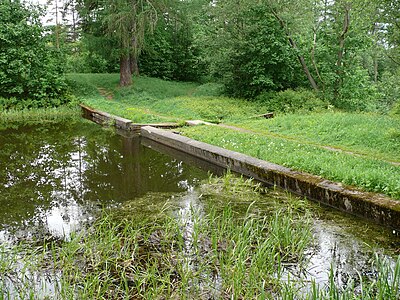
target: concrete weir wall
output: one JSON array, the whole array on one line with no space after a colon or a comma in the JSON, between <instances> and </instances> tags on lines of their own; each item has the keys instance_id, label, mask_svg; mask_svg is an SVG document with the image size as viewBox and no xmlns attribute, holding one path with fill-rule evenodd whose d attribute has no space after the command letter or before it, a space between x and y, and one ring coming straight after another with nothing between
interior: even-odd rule
<instances>
[{"instance_id":1,"label":"concrete weir wall","mask_svg":"<svg viewBox=\"0 0 400 300\"><path fill-rule=\"evenodd\" d=\"M141 135L145 138L175 149L179 150L217 165L224 168L228 168L233 171L255 179L270 185L275 185L299 195L315 200L347 212L373 220L381 224L400 230L400 202L380 194L364 192L358 189L351 187L345 187L338 183L325 180L320 177L297 171L245 155L201 142L160 129L149 126L141 127Z\"/></svg>"},{"instance_id":2,"label":"concrete weir wall","mask_svg":"<svg viewBox=\"0 0 400 300\"><path fill-rule=\"evenodd\" d=\"M101 111L96 110L92 108L82 104L80 104L81 109L84 117L98 124L103 125L108 125L106 124L112 125L117 129L122 130L128 132L135 132L139 133L141 127L146 126L151 126L159 128L163 128L167 129L179 127L179 125L175 123L170 123L150 124L144 125L146 124L135 124L130 120Z\"/></svg>"}]
</instances>

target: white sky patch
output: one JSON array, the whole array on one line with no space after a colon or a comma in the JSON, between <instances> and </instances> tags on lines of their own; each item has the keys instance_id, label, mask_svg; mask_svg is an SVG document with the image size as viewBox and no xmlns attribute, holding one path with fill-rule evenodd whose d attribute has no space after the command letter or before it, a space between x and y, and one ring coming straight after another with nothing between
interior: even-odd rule
<instances>
[{"instance_id":1,"label":"white sky patch","mask_svg":"<svg viewBox=\"0 0 400 300\"><path fill-rule=\"evenodd\" d=\"M42 17L41 20L44 25L55 25L56 23L56 2L57 4L59 9L58 14L58 23L61 24L63 23L61 11L64 5L64 1L60 0L49 0L51 1L45 0L28 0L30 3L39 5L46 8L46 12L45 16ZM66 15L67 19L69 19L68 15L67 17Z\"/></svg>"}]
</instances>

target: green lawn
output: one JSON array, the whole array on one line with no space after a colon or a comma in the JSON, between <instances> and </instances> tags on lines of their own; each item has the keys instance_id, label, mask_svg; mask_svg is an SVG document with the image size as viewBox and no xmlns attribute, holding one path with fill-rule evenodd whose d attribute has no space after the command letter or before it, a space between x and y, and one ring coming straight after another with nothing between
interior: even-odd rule
<instances>
[{"instance_id":1,"label":"green lawn","mask_svg":"<svg viewBox=\"0 0 400 300\"><path fill-rule=\"evenodd\" d=\"M94 108L127 118L138 123L169 122L180 122L191 119L200 119L212 122L229 124L252 132L243 132L217 127L202 126L197 128L183 128L181 132L190 137L266 160L333 180L360 187L366 190L384 193L400 200L400 165L395 164L400 162L400 120L390 116L374 114L337 112L332 110L292 114L278 114L272 119L256 118L259 114L267 112L267 108L261 104L240 99L227 98L220 95L221 87L216 84L203 84L171 82L147 77L134 78L134 86L126 88L118 88L118 74L69 74L72 83L73 91L82 102ZM333 149L346 151L341 152ZM334 148L330 150L325 147Z\"/></svg>"},{"instance_id":2,"label":"green lawn","mask_svg":"<svg viewBox=\"0 0 400 300\"><path fill-rule=\"evenodd\" d=\"M277 137L269 137L257 134L245 133L219 127L215 126L200 126L196 127L188 127L181 130L183 134L194 139L199 140L231 150L239 152L298 170L308 172L332 180L342 182L346 184L361 187L369 191L384 193L396 199L400 199L400 166L396 166L380 160L360 157L345 153L331 151L297 141L289 140Z\"/></svg>"},{"instance_id":3,"label":"green lawn","mask_svg":"<svg viewBox=\"0 0 400 300\"><path fill-rule=\"evenodd\" d=\"M72 81L72 92L84 103L94 108L127 118L139 123L175 121L181 121L191 119L200 119L211 122L216 122L245 119L264 112L266 108L245 100L229 98L220 96L220 85L210 84L180 83L145 77L134 78L134 83L131 87L123 88L118 88L118 74L70 74L68 78Z\"/></svg>"},{"instance_id":4,"label":"green lawn","mask_svg":"<svg viewBox=\"0 0 400 300\"><path fill-rule=\"evenodd\" d=\"M295 114L281 115L273 119L268 119L248 120L241 122L239 126L266 134L274 134L304 142L304 141L320 145L330 146L362 154L387 160L400 162L400 120L389 116L374 114L333 112L321 112L323 113L300 114Z\"/></svg>"}]
</instances>

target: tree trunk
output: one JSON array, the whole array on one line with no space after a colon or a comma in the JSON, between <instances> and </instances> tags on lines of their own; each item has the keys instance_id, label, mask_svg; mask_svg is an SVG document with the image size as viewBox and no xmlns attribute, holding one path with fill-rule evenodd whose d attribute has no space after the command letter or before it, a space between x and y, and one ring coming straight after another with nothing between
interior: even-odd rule
<instances>
[{"instance_id":1,"label":"tree trunk","mask_svg":"<svg viewBox=\"0 0 400 300\"><path fill-rule=\"evenodd\" d=\"M373 61L374 69L374 82L377 83L378 81L379 72L378 55L379 48L378 41L378 30L379 32L378 24L374 22L372 34L374 36L374 40L375 44L376 44L374 48L372 57Z\"/></svg>"},{"instance_id":2,"label":"tree trunk","mask_svg":"<svg viewBox=\"0 0 400 300\"><path fill-rule=\"evenodd\" d=\"M56 24L55 28L56 44L56 49L59 50L60 48L60 27L58 18L59 12L58 1L56 0L55 3L55 18Z\"/></svg>"},{"instance_id":3,"label":"tree trunk","mask_svg":"<svg viewBox=\"0 0 400 300\"><path fill-rule=\"evenodd\" d=\"M295 51L297 53L296 55L308 80L312 87L317 93L319 90L318 86L307 66L307 65L303 56L299 54L298 48L294 40L288 31L288 29L285 23L281 17L271 8L272 13L274 16L278 21L281 27L285 32L291 46Z\"/></svg>"},{"instance_id":4,"label":"tree trunk","mask_svg":"<svg viewBox=\"0 0 400 300\"><path fill-rule=\"evenodd\" d=\"M131 40L131 51L132 51L129 56L130 64L131 75L139 76L138 57L138 49L137 40L134 36Z\"/></svg>"},{"instance_id":5,"label":"tree trunk","mask_svg":"<svg viewBox=\"0 0 400 300\"><path fill-rule=\"evenodd\" d=\"M350 21L350 14L349 16L350 8L350 4L346 3L344 10L345 14L344 15L343 26L343 30L340 36L339 37L339 45L338 56L336 66L336 76L337 76L334 89L334 93L335 97L338 97L340 88L342 84L343 79L342 78L342 63L344 52L344 47L346 35L349 29Z\"/></svg>"},{"instance_id":6,"label":"tree trunk","mask_svg":"<svg viewBox=\"0 0 400 300\"><path fill-rule=\"evenodd\" d=\"M322 90L324 93L325 88L325 84L320 74L318 67L316 63L315 55L315 51L317 38L317 33L319 25L317 25L317 26L313 28L313 44L311 54L311 61L318 78L320 81L322 86Z\"/></svg>"},{"instance_id":7,"label":"tree trunk","mask_svg":"<svg viewBox=\"0 0 400 300\"><path fill-rule=\"evenodd\" d=\"M378 83L379 70L378 57L378 56L375 52L374 56L373 61L374 59L374 82L377 83Z\"/></svg>"},{"instance_id":8,"label":"tree trunk","mask_svg":"<svg viewBox=\"0 0 400 300\"><path fill-rule=\"evenodd\" d=\"M130 57L130 66L131 74L137 76L139 76L139 70L137 57L134 57L136 56L131 54Z\"/></svg>"},{"instance_id":9,"label":"tree trunk","mask_svg":"<svg viewBox=\"0 0 400 300\"><path fill-rule=\"evenodd\" d=\"M313 77L307 66L307 65L303 56L299 54L296 55L298 59L299 60L304 72L306 75L313 89L317 92L319 91L319 90L318 86ZM297 46L294 40L289 36L288 35L289 41L293 49L296 50L297 53L299 53Z\"/></svg>"},{"instance_id":10,"label":"tree trunk","mask_svg":"<svg viewBox=\"0 0 400 300\"><path fill-rule=\"evenodd\" d=\"M132 84L132 75L130 66L130 62L129 55L121 55L120 60L120 86L128 86Z\"/></svg>"}]
</instances>

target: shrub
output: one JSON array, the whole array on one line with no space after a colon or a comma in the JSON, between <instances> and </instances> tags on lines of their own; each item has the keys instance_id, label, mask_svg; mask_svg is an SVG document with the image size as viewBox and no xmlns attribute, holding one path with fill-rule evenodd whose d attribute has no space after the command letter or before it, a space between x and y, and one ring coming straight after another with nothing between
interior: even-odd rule
<instances>
[{"instance_id":1,"label":"shrub","mask_svg":"<svg viewBox=\"0 0 400 300\"><path fill-rule=\"evenodd\" d=\"M279 112L292 113L298 111L312 111L319 110L327 108L328 104L322 100L312 91L303 89L299 90L293 90L289 89L284 91L264 93L257 97L257 101L261 102L264 105L271 111Z\"/></svg>"},{"instance_id":2,"label":"shrub","mask_svg":"<svg viewBox=\"0 0 400 300\"><path fill-rule=\"evenodd\" d=\"M384 112L388 112L392 108L396 109L396 102L400 101L400 87L398 83L400 80L400 69L398 72L393 74L389 72L385 72L383 73L381 81L378 86L380 93L381 91L381 96L379 100L379 105L381 109L380 110ZM397 109L400 113L400 108L397 103Z\"/></svg>"},{"instance_id":3,"label":"shrub","mask_svg":"<svg viewBox=\"0 0 400 300\"><path fill-rule=\"evenodd\" d=\"M222 84L214 83L206 83L197 87L193 94L193 96L209 96L214 97L221 96L223 92L223 86Z\"/></svg>"},{"instance_id":4,"label":"shrub","mask_svg":"<svg viewBox=\"0 0 400 300\"><path fill-rule=\"evenodd\" d=\"M65 101L53 99L64 99L67 87L63 75L63 57L59 51L51 47L51 43L47 43L45 32L40 20L41 14L39 9L19 1L0 0L0 82L1 88L0 93L0 97L9 98L9 100L2 100L4 106L16 105L20 100L24 102L26 107L54 106Z\"/></svg>"},{"instance_id":5,"label":"shrub","mask_svg":"<svg viewBox=\"0 0 400 300\"><path fill-rule=\"evenodd\" d=\"M400 118L400 101L398 101L393 107L393 109L391 111L392 115L396 116Z\"/></svg>"}]
</instances>

